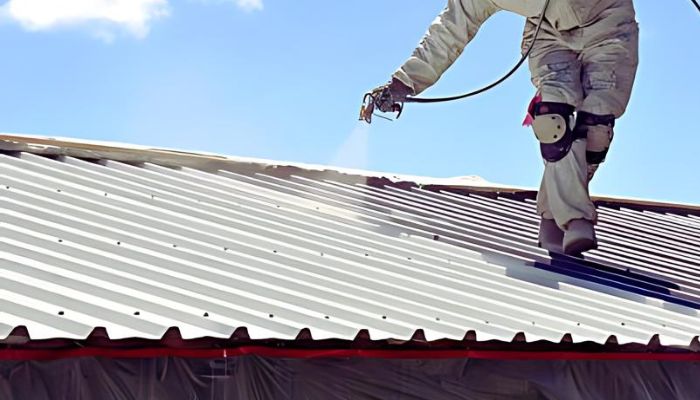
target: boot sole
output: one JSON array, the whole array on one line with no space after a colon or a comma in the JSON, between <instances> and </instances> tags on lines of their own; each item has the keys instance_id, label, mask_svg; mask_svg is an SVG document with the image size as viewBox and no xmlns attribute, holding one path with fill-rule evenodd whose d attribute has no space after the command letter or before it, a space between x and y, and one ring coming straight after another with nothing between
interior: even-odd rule
<instances>
[{"instance_id":1,"label":"boot sole","mask_svg":"<svg viewBox=\"0 0 700 400\"><path fill-rule=\"evenodd\" d=\"M564 251L561 245L547 244L540 242L538 242L538 247L553 253L564 254Z\"/></svg>"}]
</instances>

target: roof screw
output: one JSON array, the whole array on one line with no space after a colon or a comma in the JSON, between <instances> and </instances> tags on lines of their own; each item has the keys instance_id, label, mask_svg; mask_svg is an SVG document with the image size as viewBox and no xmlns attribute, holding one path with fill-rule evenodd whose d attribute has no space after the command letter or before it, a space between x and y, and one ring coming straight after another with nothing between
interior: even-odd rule
<instances>
[{"instance_id":1,"label":"roof screw","mask_svg":"<svg viewBox=\"0 0 700 400\"><path fill-rule=\"evenodd\" d=\"M273 314L269 314L269 318L274 318L274 315Z\"/></svg>"},{"instance_id":2,"label":"roof screw","mask_svg":"<svg viewBox=\"0 0 700 400\"><path fill-rule=\"evenodd\" d=\"M229 250L227 247L224 247L224 250L225 252Z\"/></svg>"},{"instance_id":3,"label":"roof screw","mask_svg":"<svg viewBox=\"0 0 700 400\"><path fill-rule=\"evenodd\" d=\"M64 311L58 311L58 315L63 316L65 314Z\"/></svg>"},{"instance_id":4,"label":"roof screw","mask_svg":"<svg viewBox=\"0 0 700 400\"><path fill-rule=\"evenodd\" d=\"M273 253L276 254L277 254L277 250L273 250Z\"/></svg>"},{"instance_id":5,"label":"roof screw","mask_svg":"<svg viewBox=\"0 0 700 400\"><path fill-rule=\"evenodd\" d=\"M134 314L135 316L139 316L140 314L140 312L139 311L135 311Z\"/></svg>"},{"instance_id":6,"label":"roof screw","mask_svg":"<svg viewBox=\"0 0 700 400\"><path fill-rule=\"evenodd\" d=\"M323 317L327 320L328 320L331 318L328 316Z\"/></svg>"},{"instance_id":7,"label":"roof screw","mask_svg":"<svg viewBox=\"0 0 700 400\"><path fill-rule=\"evenodd\" d=\"M581 326L581 323L579 322L577 322L577 326Z\"/></svg>"},{"instance_id":8,"label":"roof screw","mask_svg":"<svg viewBox=\"0 0 700 400\"><path fill-rule=\"evenodd\" d=\"M173 244L172 247L175 248L178 246L175 244Z\"/></svg>"},{"instance_id":9,"label":"roof screw","mask_svg":"<svg viewBox=\"0 0 700 400\"><path fill-rule=\"evenodd\" d=\"M208 312L204 312L203 317L209 317L209 313Z\"/></svg>"},{"instance_id":10,"label":"roof screw","mask_svg":"<svg viewBox=\"0 0 700 400\"><path fill-rule=\"evenodd\" d=\"M57 189L57 192L60 193L61 193L61 189Z\"/></svg>"},{"instance_id":11,"label":"roof screw","mask_svg":"<svg viewBox=\"0 0 700 400\"><path fill-rule=\"evenodd\" d=\"M412 257L407 257L407 260L411 261L412 259Z\"/></svg>"},{"instance_id":12,"label":"roof screw","mask_svg":"<svg viewBox=\"0 0 700 400\"><path fill-rule=\"evenodd\" d=\"M365 256L368 257L369 257L369 253L365 253Z\"/></svg>"},{"instance_id":13,"label":"roof screw","mask_svg":"<svg viewBox=\"0 0 700 400\"><path fill-rule=\"evenodd\" d=\"M120 247L121 243L120 240L119 242L118 240L117 245L119 245Z\"/></svg>"},{"instance_id":14,"label":"roof screw","mask_svg":"<svg viewBox=\"0 0 700 400\"><path fill-rule=\"evenodd\" d=\"M626 325L623 321L621 324L622 326L626 326Z\"/></svg>"},{"instance_id":15,"label":"roof screw","mask_svg":"<svg viewBox=\"0 0 700 400\"><path fill-rule=\"evenodd\" d=\"M382 319L385 320L387 319L387 316L384 315L383 317L382 315Z\"/></svg>"},{"instance_id":16,"label":"roof screw","mask_svg":"<svg viewBox=\"0 0 700 400\"><path fill-rule=\"evenodd\" d=\"M323 258L324 254L323 252L322 252L320 252L320 256L322 256Z\"/></svg>"},{"instance_id":17,"label":"roof screw","mask_svg":"<svg viewBox=\"0 0 700 400\"><path fill-rule=\"evenodd\" d=\"M440 317L436 317L436 321L441 321Z\"/></svg>"},{"instance_id":18,"label":"roof screw","mask_svg":"<svg viewBox=\"0 0 700 400\"><path fill-rule=\"evenodd\" d=\"M108 195L108 193L104 193L104 196L107 197Z\"/></svg>"},{"instance_id":19,"label":"roof screw","mask_svg":"<svg viewBox=\"0 0 700 400\"><path fill-rule=\"evenodd\" d=\"M58 239L58 242L61 243L64 241L62 239Z\"/></svg>"},{"instance_id":20,"label":"roof screw","mask_svg":"<svg viewBox=\"0 0 700 400\"><path fill-rule=\"evenodd\" d=\"M434 241L438 241L440 239L439 235L434 235L433 238Z\"/></svg>"},{"instance_id":21,"label":"roof screw","mask_svg":"<svg viewBox=\"0 0 700 400\"><path fill-rule=\"evenodd\" d=\"M6 186L6 190L7 188L9 191L10 187L11 186Z\"/></svg>"},{"instance_id":22,"label":"roof screw","mask_svg":"<svg viewBox=\"0 0 700 400\"><path fill-rule=\"evenodd\" d=\"M486 324L490 324L490 322L489 321L485 321Z\"/></svg>"}]
</instances>

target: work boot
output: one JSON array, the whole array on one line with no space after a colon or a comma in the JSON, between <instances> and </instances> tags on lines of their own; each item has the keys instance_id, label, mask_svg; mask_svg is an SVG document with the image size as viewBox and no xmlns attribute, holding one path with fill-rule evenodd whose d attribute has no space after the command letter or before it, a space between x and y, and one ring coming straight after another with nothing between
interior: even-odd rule
<instances>
[{"instance_id":1,"label":"work boot","mask_svg":"<svg viewBox=\"0 0 700 400\"><path fill-rule=\"evenodd\" d=\"M575 256L579 256L584 252L597 248L597 241L593 224L592 222L585 219L577 219L569 222L564 233L563 244L563 252L568 255Z\"/></svg>"},{"instance_id":2,"label":"work boot","mask_svg":"<svg viewBox=\"0 0 700 400\"><path fill-rule=\"evenodd\" d=\"M559 253L563 253L563 249L562 244L564 236L564 231L562 231L553 219L542 218L540 223L538 240L539 238L539 247L552 252Z\"/></svg>"}]
</instances>

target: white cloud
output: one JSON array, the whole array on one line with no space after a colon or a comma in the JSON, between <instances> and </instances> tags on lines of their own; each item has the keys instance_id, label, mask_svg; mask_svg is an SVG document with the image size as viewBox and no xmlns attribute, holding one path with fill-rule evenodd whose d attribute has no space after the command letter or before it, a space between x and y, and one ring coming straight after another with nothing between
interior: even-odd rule
<instances>
[{"instance_id":1,"label":"white cloud","mask_svg":"<svg viewBox=\"0 0 700 400\"><path fill-rule=\"evenodd\" d=\"M247 11L263 10L263 1L261 0L234 0L235 4L239 7Z\"/></svg>"},{"instance_id":2,"label":"white cloud","mask_svg":"<svg viewBox=\"0 0 700 400\"><path fill-rule=\"evenodd\" d=\"M5 19L9 18L18 22L26 29L35 31L48 30L57 27L79 25L98 26L92 31L96 36L108 40L114 37L114 28L119 27L138 37L143 37L148 34L150 24L152 20L168 15L168 0L10 0L0 8L0 15ZM240 0L240 2L249 2L252 0Z\"/></svg>"},{"instance_id":3,"label":"white cloud","mask_svg":"<svg viewBox=\"0 0 700 400\"><path fill-rule=\"evenodd\" d=\"M231 3L243 10L248 12L257 11L263 10L264 6L263 4L263 0L193 0L202 3Z\"/></svg>"},{"instance_id":4,"label":"white cloud","mask_svg":"<svg viewBox=\"0 0 700 400\"><path fill-rule=\"evenodd\" d=\"M27 30L36 31L42 31L64 26L86 26L94 36L108 42L113 41L120 29L138 37L144 37L148 34L151 22L156 19L169 15L169 0L10 0L0 7L0 20L14 20ZM263 10L263 0L195 0L204 3L230 3L247 12Z\"/></svg>"}]
</instances>

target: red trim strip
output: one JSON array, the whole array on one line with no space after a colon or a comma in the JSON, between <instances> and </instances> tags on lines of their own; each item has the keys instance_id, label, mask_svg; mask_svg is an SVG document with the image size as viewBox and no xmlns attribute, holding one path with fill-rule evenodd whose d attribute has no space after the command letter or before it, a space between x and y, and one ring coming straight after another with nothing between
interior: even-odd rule
<instances>
[{"instance_id":1,"label":"red trim strip","mask_svg":"<svg viewBox=\"0 0 700 400\"><path fill-rule=\"evenodd\" d=\"M8 349L0 350L0 360L50 360L85 357L128 358L157 358L166 357L189 358L206 358L211 359L237 357L251 355L274 358L314 359L321 358L355 358L378 359L461 359L465 358L499 360L604 360L700 362L700 353L594 353L572 352L540 352L461 350L372 350L350 349L325 350L311 349L284 349L256 346L226 349L185 349L163 348L125 349L93 348L84 348L65 350L18 350Z\"/></svg>"}]
</instances>

